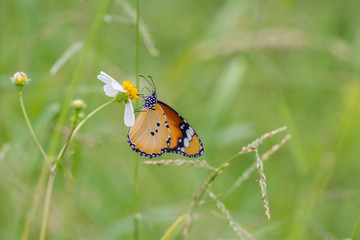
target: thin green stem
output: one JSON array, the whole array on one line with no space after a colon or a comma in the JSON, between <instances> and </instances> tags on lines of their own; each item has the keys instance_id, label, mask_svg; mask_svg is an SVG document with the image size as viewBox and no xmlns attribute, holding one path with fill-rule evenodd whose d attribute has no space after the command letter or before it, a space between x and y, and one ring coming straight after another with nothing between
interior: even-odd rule
<instances>
[{"instance_id":1,"label":"thin green stem","mask_svg":"<svg viewBox=\"0 0 360 240\"><path fill-rule=\"evenodd\" d=\"M177 218L176 220L166 232L161 238L160 240L167 240L171 238L174 234L175 232L179 227L189 216L188 214L184 214Z\"/></svg>"},{"instance_id":2,"label":"thin green stem","mask_svg":"<svg viewBox=\"0 0 360 240\"><path fill-rule=\"evenodd\" d=\"M60 152L58 156L57 161L58 161L63 158L69 145L75 129L76 127L77 126L73 126L73 128L71 130L67 140Z\"/></svg>"},{"instance_id":3,"label":"thin green stem","mask_svg":"<svg viewBox=\"0 0 360 240\"><path fill-rule=\"evenodd\" d=\"M141 161L136 156L134 167L134 198L133 202L134 218L134 239L137 240L139 239L139 220L140 216L138 204L139 200L139 181L138 177L139 173L139 161ZM139 79L140 53L140 20L140 1L136 0L136 43L135 64L136 82L136 86L139 87ZM135 104L138 105L138 99Z\"/></svg>"},{"instance_id":4,"label":"thin green stem","mask_svg":"<svg viewBox=\"0 0 360 240\"><path fill-rule=\"evenodd\" d=\"M55 177L55 172L51 172L50 176L49 177L48 187L47 188L45 200L43 217L42 219L42 223L40 235L40 240L45 240L46 235L46 231L48 220L50 206L52 190Z\"/></svg>"},{"instance_id":5,"label":"thin green stem","mask_svg":"<svg viewBox=\"0 0 360 240\"><path fill-rule=\"evenodd\" d=\"M51 167L51 163L48 157L38 139L32 127L26 111L23 100L22 95L22 90L19 90L19 98L21 107L25 120L33 138L41 153L48 164L49 166L50 169Z\"/></svg>"},{"instance_id":6,"label":"thin green stem","mask_svg":"<svg viewBox=\"0 0 360 240\"><path fill-rule=\"evenodd\" d=\"M52 156L56 150L62 128L67 117L70 107L70 102L80 81L81 75L85 66L86 59L88 59L88 55L90 51L92 45L94 41L105 13L109 4L110 0L102 0L97 10L96 15L93 20L86 38L75 73L70 84L70 88L66 97L63 107L56 125L52 139L50 142L49 152ZM46 207L49 207L50 203L53 183L55 176L55 171L52 171L48 186L46 196L47 194L48 206L45 205L44 214L41 232L41 237L45 238L46 231L46 227L48 216L48 208L46 211ZM68 139L69 143L73 137L84 122L83 120L82 124L77 126L78 128L73 131L70 138ZM65 146L60 150L59 156L63 156L65 152Z\"/></svg>"},{"instance_id":7,"label":"thin green stem","mask_svg":"<svg viewBox=\"0 0 360 240\"><path fill-rule=\"evenodd\" d=\"M139 86L139 67L140 63L139 59L140 51L139 52L140 46L140 5L139 0L136 0L136 13L137 11L136 20L136 70L135 68L136 76L136 86L140 87Z\"/></svg>"},{"instance_id":8,"label":"thin green stem","mask_svg":"<svg viewBox=\"0 0 360 240\"><path fill-rule=\"evenodd\" d=\"M139 221L140 215L138 206L139 198L139 180L138 176L139 168L139 159L137 158L135 159L134 174L134 199L133 203L134 217L134 238L135 240L139 239Z\"/></svg>"},{"instance_id":9,"label":"thin green stem","mask_svg":"<svg viewBox=\"0 0 360 240\"><path fill-rule=\"evenodd\" d=\"M48 172L48 168L47 163L44 162L43 165L35 190L33 197L32 204L29 212L27 217L23 232L21 238L21 240L27 240L28 238L32 223L33 219L34 219L40 202L40 198L44 183L45 183L46 177Z\"/></svg>"},{"instance_id":10,"label":"thin green stem","mask_svg":"<svg viewBox=\"0 0 360 240\"><path fill-rule=\"evenodd\" d=\"M85 123L88 119L89 119L96 113L108 105L118 100L114 97L113 99L109 101L97 108L89 114L75 127L72 130L68 137L66 142L58 155L55 165L51 168L51 172L50 176L46 193L46 196L44 208L42 222L40 238L40 240L44 240L46 235L46 231L49 213L50 203L51 199L51 195L57 167L57 163L63 158L68 147L71 141L79 130Z\"/></svg>"},{"instance_id":11,"label":"thin green stem","mask_svg":"<svg viewBox=\"0 0 360 240\"><path fill-rule=\"evenodd\" d=\"M57 161L61 160L64 155L66 151L67 147L79 130L93 115L105 107L112 103L117 101L116 97L115 99L114 97L113 99L100 106L94 110L83 119L73 130L70 134L67 141L62 148L58 155L57 160Z\"/></svg>"},{"instance_id":12,"label":"thin green stem","mask_svg":"<svg viewBox=\"0 0 360 240\"><path fill-rule=\"evenodd\" d=\"M359 218L354 228L350 239L353 240L357 239L356 238L357 233L358 234L360 227L360 218Z\"/></svg>"}]
</instances>

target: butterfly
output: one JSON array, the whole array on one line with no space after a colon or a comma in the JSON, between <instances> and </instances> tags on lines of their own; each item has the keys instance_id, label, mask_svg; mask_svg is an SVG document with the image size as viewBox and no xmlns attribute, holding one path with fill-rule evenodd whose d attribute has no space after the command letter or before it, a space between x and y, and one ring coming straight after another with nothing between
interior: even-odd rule
<instances>
[{"instance_id":1,"label":"butterfly","mask_svg":"<svg viewBox=\"0 0 360 240\"><path fill-rule=\"evenodd\" d=\"M146 99L143 95L144 101L143 108L138 117L136 118L134 126L130 128L127 140L132 150L145 157L150 158L158 157L165 153L172 153L179 154L186 157L193 158L201 156L204 152L203 144L195 131L185 119L171 107L163 102L157 99L156 89L153 80L152 84L144 77L141 75L153 88L153 92L148 89L151 93Z\"/></svg>"}]
</instances>

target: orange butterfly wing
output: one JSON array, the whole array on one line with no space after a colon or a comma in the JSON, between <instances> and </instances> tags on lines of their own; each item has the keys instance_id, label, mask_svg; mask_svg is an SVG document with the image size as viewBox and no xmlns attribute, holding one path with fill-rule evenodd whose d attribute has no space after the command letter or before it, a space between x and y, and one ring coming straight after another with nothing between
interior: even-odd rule
<instances>
[{"instance_id":1,"label":"orange butterfly wing","mask_svg":"<svg viewBox=\"0 0 360 240\"><path fill-rule=\"evenodd\" d=\"M161 107L157 104L155 104L154 109L144 108L140 114L137 118L133 127L129 131L128 138L128 142L133 151L137 152L139 155L144 156L150 158L157 157L167 152L171 139L170 131L169 130L167 120L165 116L164 112Z\"/></svg>"},{"instance_id":2,"label":"orange butterfly wing","mask_svg":"<svg viewBox=\"0 0 360 240\"><path fill-rule=\"evenodd\" d=\"M201 156L203 154L204 150L202 143L198 136L191 126L187 122L184 118L168 105L160 101L157 101L158 105L160 105L165 114L169 126L171 137L171 141L167 152L179 154L188 157L192 158Z\"/></svg>"}]
</instances>

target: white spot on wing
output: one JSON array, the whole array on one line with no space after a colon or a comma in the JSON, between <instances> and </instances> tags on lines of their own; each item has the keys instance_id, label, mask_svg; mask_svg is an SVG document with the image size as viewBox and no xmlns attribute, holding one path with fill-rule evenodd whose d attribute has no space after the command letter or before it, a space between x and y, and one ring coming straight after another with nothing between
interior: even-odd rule
<instances>
[{"instance_id":1,"label":"white spot on wing","mask_svg":"<svg viewBox=\"0 0 360 240\"><path fill-rule=\"evenodd\" d=\"M186 138L184 138L184 145L185 147L189 147L189 140Z\"/></svg>"},{"instance_id":2,"label":"white spot on wing","mask_svg":"<svg viewBox=\"0 0 360 240\"><path fill-rule=\"evenodd\" d=\"M195 132L194 131L192 127L190 126L189 125L189 129L192 135L194 135Z\"/></svg>"},{"instance_id":3,"label":"white spot on wing","mask_svg":"<svg viewBox=\"0 0 360 240\"><path fill-rule=\"evenodd\" d=\"M189 129L187 129L186 132L187 137L189 140L190 142L192 139L192 137L193 135Z\"/></svg>"}]
</instances>

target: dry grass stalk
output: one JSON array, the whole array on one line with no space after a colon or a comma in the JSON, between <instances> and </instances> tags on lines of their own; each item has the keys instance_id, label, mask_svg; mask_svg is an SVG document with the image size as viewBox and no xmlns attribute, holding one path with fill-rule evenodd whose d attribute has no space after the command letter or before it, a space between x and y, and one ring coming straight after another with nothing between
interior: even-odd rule
<instances>
[{"instance_id":1,"label":"dry grass stalk","mask_svg":"<svg viewBox=\"0 0 360 240\"><path fill-rule=\"evenodd\" d=\"M214 168L208 165L205 160L201 161L197 160L193 161L189 160L171 160L149 161L144 161L143 164L158 165L173 165L177 166L180 165L193 166L207 168L214 170L193 196L187 215L188 216L187 221L183 230L183 235L186 237L191 226L192 220L196 214L194 210L201 202L205 192L207 191L211 197L215 200L219 209L224 215L226 219L240 238L246 237L250 239L256 239L231 218L230 213L222 203L218 200L214 194L208 190L212 183L223 170L225 168L229 166L229 162L233 160L240 155L251 152L255 152L257 160L250 168L243 173L243 174L227 193L227 194L238 186L257 168L260 174L260 183L262 198L264 202L265 212L266 216L270 219L269 206L266 195L266 178L263 169L263 161L267 160L269 156L274 153L291 138L291 135L287 135L282 139L280 143L275 145L261 157L258 152L258 148L263 142L265 140L280 132L284 131L288 128L285 126L265 134L245 147L239 152L229 159L218 168Z\"/></svg>"},{"instance_id":2,"label":"dry grass stalk","mask_svg":"<svg viewBox=\"0 0 360 240\"><path fill-rule=\"evenodd\" d=\"M197 191L193 196L193 198L190 204L190 208L188 212L189 217L185 227L184 226L183 235L187 236L192 220L194 212L195 207L197 207L202 199L204 194L211 185L212 183L217 177L219 175L222 173L223 169L229 166L229 163L224 163L212 173L211 174L207 179L200 187Z\"/></svg>"},{"instance_id":3,"label":"dry grass stalk","mask_svg":"<svg viewBox=\"0 0 360 240\"><path fill-rule=\"evenodd\" d=\"M254 240L255 238L238 223L234 220L230 213L225 206L216 196L216 195L209 190L207 190L207 192L212 199L216 202L217 207L224 216L227 221L234 231L239 238L243 240L244 236L249 239Z\"/></svg>"},{"instance_id":4,"label":"dry grass stalk","mask_svg":"<svg viewBox=\"0 0 360 240\"><path fill-rule=\"evenodd\" d=\"M285 126L280 128L279 128L263 135L259 138L255 140L251 143L245 147L243 147L242 151L238 153L238 155L245 154L245 153L254 152L267 138L269 138L278 133L286 130L288 128Z\"/></svg>"},{"instance_id":5,"label":"dry grass stalk","mask_svg":"<svg viewBox=\"0 0 360 240\"><path fill-rule=\"evenodd\" d=\"M51 68L50 71L50 73L52 76L56 74L71 58L78 52L82 49L83 45L83 43L81 42L76 42L69 47L54 64Z\"/></svg>"},{"instance_id":6,"label":"dry grass stalk","mask_svg":"<svg viewBox=\"0 0 360 240\"><path fill-rule=\"evenodd\" d=\"M288 134L279 142L281 143L273 145L271 149L263 154L261 157L261 158L263 162L267 160L267 159L284 145L291 137L291 136L292 135Z\"/></svg>"},{"instance_id":7,"label":"dry grass stalk","mask_svg":"<svg viewBox=\"0 0 360 240\"><path fill-rule=\"evenodd\" d=\"M284 50L291 49L301 49L307 45L307 39L305 33L298 29L261 29L255 33L253 32L242 32L234 34L227 34L215 39L207 39L201 42L197 47L197 55L204 59L210 59L217 56L232 55L236 53L251 51L254 49Z\"/></svg>"},{"instance_id":8,"label":"dry grass stalk","mask_svg":"<svg viewBox=\"0 0 360 240\"><path fill-rule=\"evenodd\" d=\"M258 171L260 176L259 180L259 184L261 189L261 196L263 200L264 210L265 208L265 214L270 221L270 213L269 204L267 198L267 192L266 177L264 173L263 164L263 163L260 156L258 152L258 150L255 151L257 162L256 160L256 165L257 171Z\"/></svg>"},{"instance_id":9,"label":"dry grass stalk","mask_svg":"<svg viewBox=\"0 0 360 240\"><path fill-rule=\"evenodd\" d=\"M206 161L207 160L166 160L162 160L154 161L150 160L148 161L143 161L142 164L147 165L156 165L161 166L161 165L180 166L190 166L194 167L208 169L215 170L217 169L209 165Z\"/></svg>"},{"instance_id":10,"label":"dry grass stalk","mask_svg":"<svg viewBox=\"0 0 360 240\"><path fill-rule=\"evenodd\" d=\"M227 192L226 195L228 195L241 185L245 180L247 180L252 172L255 171L257 163L255 162L246 170L243 173L235 182ZM262 161L264 162L282 146L292 137L290 136L292 135L288 134L277 144L272 146L272 148L268 151L264 153L261 157Z\"/></svg>"},{"instance_id":11,"label":"dry grass stalk","mask_svg":"<svg viewBox=\"0 0 360 240\"><path fill-rule=\"evenodd\" d=\"M8 143L6 143L1 147L0 152L0 161L4 159L5 157L5 156L9 150L10 148L10 144Z\"/></svg>"},{"instance_id":12,"label":"dry grass stalk","mask_svg":"<svg viewBox=\"0 0 360 240\"><path fill-rule=\"evenodd\" d=\"M159 55L159 51L158 50L155 46L155 44L148 27L141 18L140 21L140 34L142 38L145 45L150 53L151 54L155 57ZM130 5L127 1L121 0L117 0L116 2L122 6L126 15L131 20L134 25L136 24L136 9Z\"/></svg>"}]
</instances>

